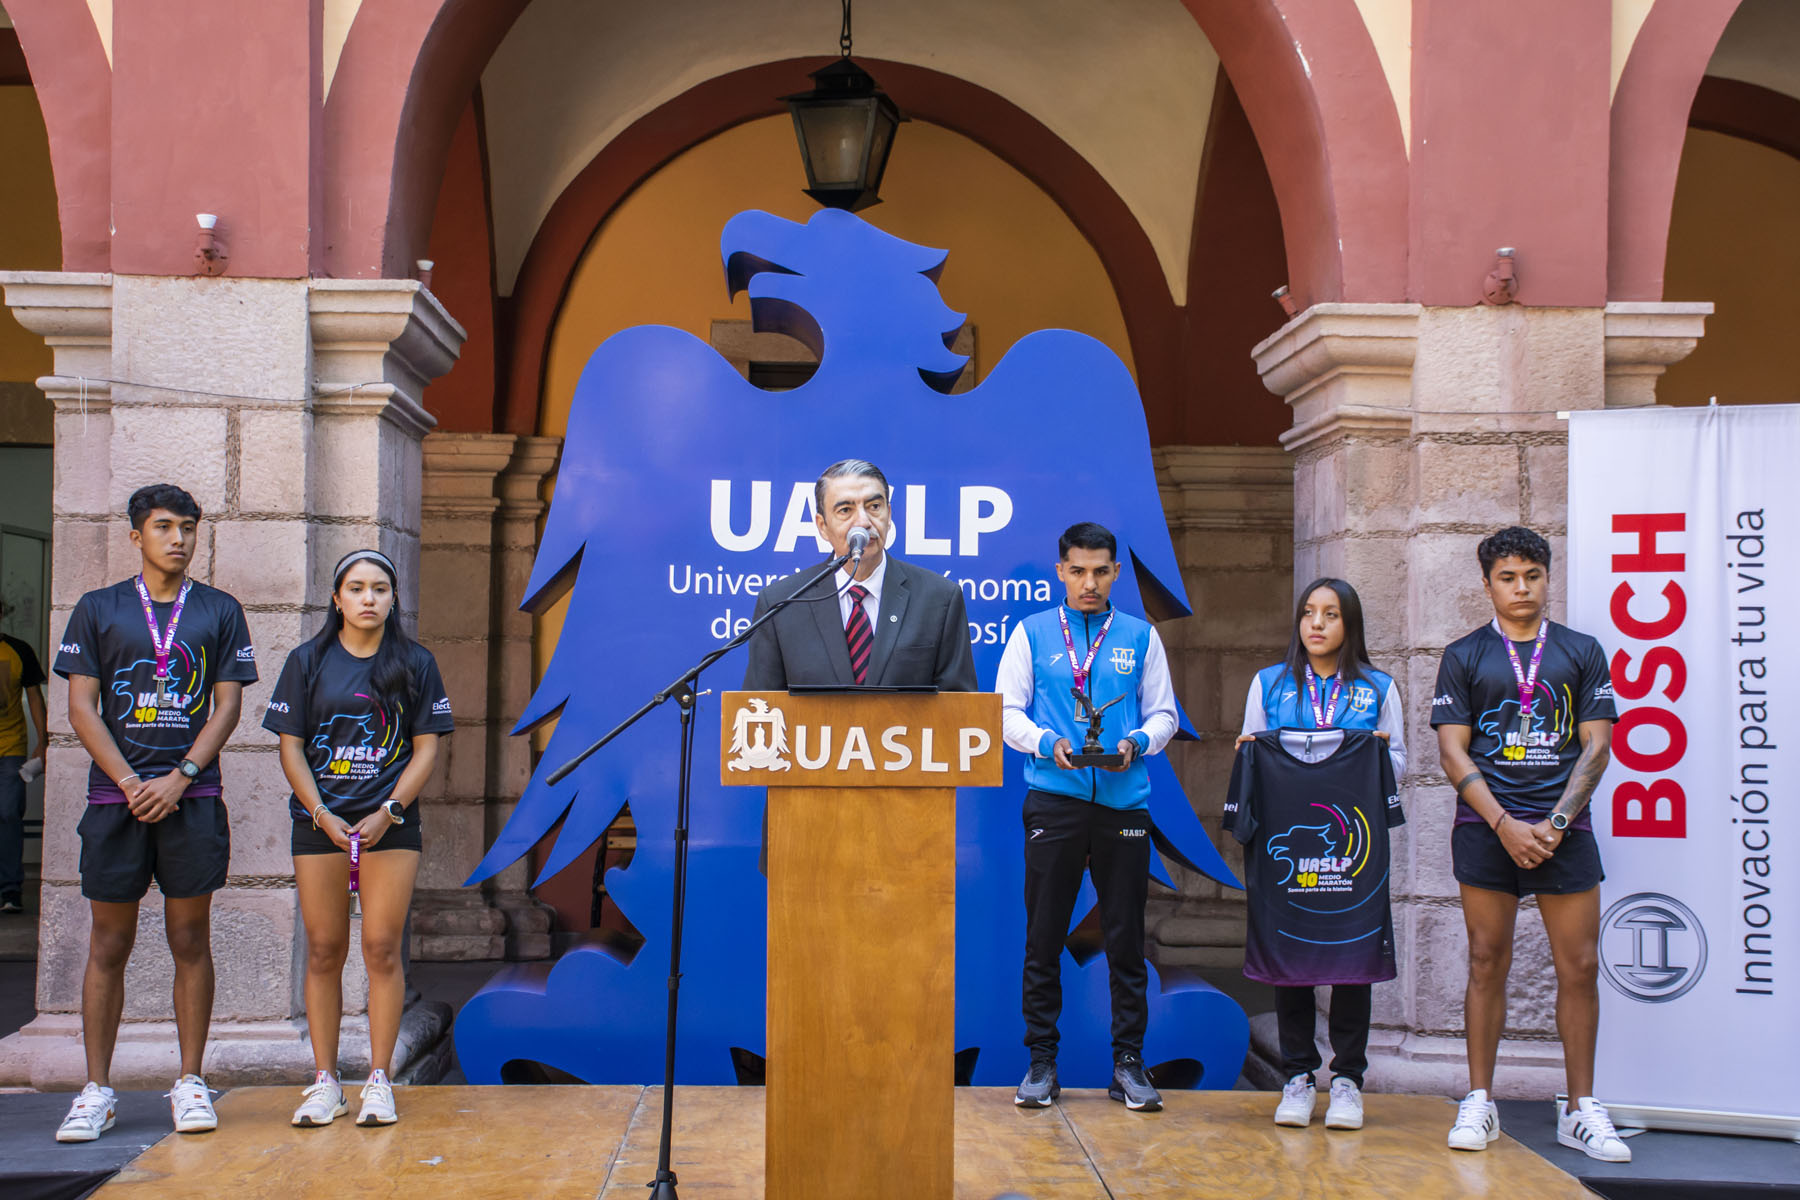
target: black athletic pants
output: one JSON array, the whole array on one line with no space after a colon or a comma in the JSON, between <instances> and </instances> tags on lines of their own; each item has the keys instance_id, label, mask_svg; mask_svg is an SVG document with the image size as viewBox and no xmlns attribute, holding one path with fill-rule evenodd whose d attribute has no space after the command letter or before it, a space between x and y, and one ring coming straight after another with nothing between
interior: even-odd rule
<instances>
[{"instance_id":1,"label":"black athletic pants","mask_svg":"<svg viewBox=\"0 0 1800 1200\"><path fill-rule=\"evenodd\" d=\"M1057 1025L1062 1006L1061 959L1084 869L1091 875L1098 896L1111 993L1113 1050L1115 1059L1126 1053L1140 1056L1147 1023L1147 969L1144 956L1145 920L1151 846L1149 814L1146 809L1118 810L1095 803L1033 790L1027 793L1023 808L1027 932L1023 979L1024 1039L1034 1061L1055 1061L1059 1039Z\"/></svg>"},{"instance_id":2,"label":"black athletic pants","mask_svg":"<svg viewBox=\"0 0 1800 1200\"><path fill-rule=\"evenodd\" d=\"M1367 1049L1370 1031L1372 988L1369 984L1333 986L1328 1019L1329 1038L1334 1054L1330 1067L1335 1076L1348 1077L1361 1089L1367 1066ZM1307 986L1279 986L1275 988L1283 1079L1302 1074L1310 1078L1322 1063L1314 1037L1316 1014L1314 987Z\"/></svg>"}]
</instances>

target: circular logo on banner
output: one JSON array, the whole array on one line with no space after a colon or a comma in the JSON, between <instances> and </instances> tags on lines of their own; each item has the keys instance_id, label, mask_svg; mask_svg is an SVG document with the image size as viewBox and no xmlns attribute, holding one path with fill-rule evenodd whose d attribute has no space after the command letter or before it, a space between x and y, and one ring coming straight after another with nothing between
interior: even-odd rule
<instances>
[{"instance_id":1,"label":"circular logo on banner","mask_svg":"<svg viewBox=\"0 0 1800 1200\"><path fill-rule=\"evenodd\" d=\"M1643 892L1624 897L1607 909L1601 920L1600 964L1607 980L1622 994L1644 1003L1670 1002L1688 992L1699 981L1707 962L1707 940L1701 923L1690 908L1666 894Z\"/></svg>"}]
</instances>

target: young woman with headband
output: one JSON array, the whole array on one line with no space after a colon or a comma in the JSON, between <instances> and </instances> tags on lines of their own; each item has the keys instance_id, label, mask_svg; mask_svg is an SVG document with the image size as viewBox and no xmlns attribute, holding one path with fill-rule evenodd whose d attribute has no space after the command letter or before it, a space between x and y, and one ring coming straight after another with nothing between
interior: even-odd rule
<instances>
[{"instance_id":1,"label":"young woman with headband","mask_svg":"<svg viewBox=\"0 0 1800 1200\"><path fill-rule=\"evenodd\" d=\"M396 601L397 571L388 557L373 549L346 554L333 571L332 611L317 635L288 654L262 724L279 735L281 764L291 788L292 854L308 948L304 993L316 1075L292 1121L295 1126L324 1126L349 1110L337 1074L343 970L348 951L352 891L361 898L362 949L369 985L370 1074L361 1094L360 1125L387 1125L397 1120L389 1073L404 1002L401 945L423 844L416 799L435 766L439 738L453 730L451 708L432 654L405 635Z\"/></svg>"}]
</instances>

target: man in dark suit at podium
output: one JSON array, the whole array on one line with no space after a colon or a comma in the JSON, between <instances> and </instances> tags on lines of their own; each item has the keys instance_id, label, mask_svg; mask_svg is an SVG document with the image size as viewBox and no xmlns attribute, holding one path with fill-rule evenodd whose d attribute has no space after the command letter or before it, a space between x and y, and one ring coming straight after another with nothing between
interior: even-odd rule
<instances>
[{"instance_id":1,"label":"man in dark suit at podium","mask_svg":"<svg viewBox=\"0 0 1800 1200\"><path fill-rule=\"evenodd\" d=\"M978 691L963 594L957 586L940 574L910 565L885 553L885 541L892 523L888 484L881 470L865 460L847 459L828 466L815 483L815 510L818 527L837 557L848 552L852 530L863 528L870 536L853 585L847 568L838 568L833 580L817 582L823 567L804 570L762 590L753 615L759 618L768 607L813 584L802 600L782 610L750 640L744 690L784 690L795 684L895 686L934 685L942 691Z\"/></svg>"}]
</instances>

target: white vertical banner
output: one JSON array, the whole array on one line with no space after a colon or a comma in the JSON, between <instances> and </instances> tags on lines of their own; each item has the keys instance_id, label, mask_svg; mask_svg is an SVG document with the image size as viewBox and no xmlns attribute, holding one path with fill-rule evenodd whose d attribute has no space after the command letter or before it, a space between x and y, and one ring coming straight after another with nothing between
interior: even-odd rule
<instances>
[{"instance_id":1,"label":"white vertical banner","mask_svg":"<svg viewBox=\"0 0 1800 1200\"><path fill-rule=\"evenodd\" d=\"M1591 803L1605 870L1600 938L1601 1010L1596 1090L1623 1124L1800 1136L1800 1091L1775 1083L1800 1056L1800 630L1786 601L1800 586L1800 405L1577 411L1570 420L1567 578L1570 626L1599 638L1609 658L1620 718L1613 735L1612 762Z\"/></svg>"}]
</instances>

